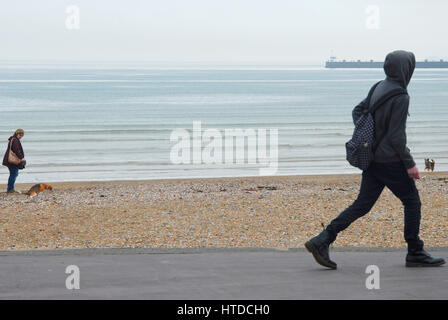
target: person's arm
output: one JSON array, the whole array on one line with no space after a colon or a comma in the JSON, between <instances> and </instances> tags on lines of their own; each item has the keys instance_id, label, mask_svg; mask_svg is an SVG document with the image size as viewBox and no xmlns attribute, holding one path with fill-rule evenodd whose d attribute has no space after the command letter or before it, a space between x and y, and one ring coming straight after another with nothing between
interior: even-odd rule
<instances>
[{"instance_id":1,"label":"person's arm","mask_svg":"<svg viewBox=\"0 0 448 320\"><path fill-rule=\"evenodd\" d=\"M407 147L406 126L406 122L408 113L409 103L409 95L400 95L394 99L392 106L391 115L388 129L387 134L388 139L393 148L397 153L407 169L414 168L416 165L410 152L409 148Z\"/></svg>"},{"instance_id":2,"label":"person's arm","mask_svg":"<svg viewBox=\"0 0 448 320\"><path fill-rule=\"evenodd\" d=\"M352 114L353 121L355 125L358 120L363 114L366 107L365 103L366 105L367 98L366 98L362 101L353 109Z\"/></svg>"}]
</instances>

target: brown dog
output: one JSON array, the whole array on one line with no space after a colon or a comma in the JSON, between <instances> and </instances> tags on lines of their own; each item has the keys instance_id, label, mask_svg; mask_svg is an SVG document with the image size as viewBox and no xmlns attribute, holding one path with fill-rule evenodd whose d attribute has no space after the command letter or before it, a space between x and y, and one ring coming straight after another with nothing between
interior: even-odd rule
<instances>
[{"instance_id":1,"label":"brown dog","mask_svg":"<svg viewBox=\"0 0 448 320\"><path fill-rule=\"evenodd\" d=\"M435 167L435 161L432 159L427 158L423 159L425 160L425 169L423 170L428 171L429 171L433 172Z\"/></svg>"},{"instance_id":2,"label":"brown dog","mask_svg":"<svg viewBox=\"0 0 448 320\"><path fill-rule=\"evenodd\" d=\"M32 186L29 191L24 194L31 196L34 196L41 192L42 192L47 189L49 190L53 190L53 188L51 185L47 184L37 184L33 186Z\"/></svg>"},{"instance_id":3,"label":"brown dog","mask_svg":"<svg viewBox=\"0 0 448 320\"><path fill-rule=\"evenodd\" d=\"M425 167L424 171L429 171L431 166L431 164L429 158L426 158L424 159L425 163Z\"/></svg>"}]
</instances>

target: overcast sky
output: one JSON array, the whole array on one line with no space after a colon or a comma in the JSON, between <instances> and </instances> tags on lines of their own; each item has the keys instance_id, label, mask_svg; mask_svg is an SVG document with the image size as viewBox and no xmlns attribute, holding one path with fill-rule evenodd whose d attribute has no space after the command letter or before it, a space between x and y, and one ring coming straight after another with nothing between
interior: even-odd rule
<instances>
[{"instance_id":1,"label":"overcast sky","mask_svg":"<svg viewBox=\"0 0 448 320\"><path fill-rule=\"evenodd\" d=\"M313 0L150 0L27 0L0 0L0 60L93 61L141 61L286 63L321 63L332 54L342 59L368 59L383 60L387 52L397 49L413 50L418 60L438 58L448 59L447 23L448 0L419 1L415 0L369 0L323 1ZM65 9L70 5L76 5L79 9L79 29L68 29L65 22L69 16ZM72 28L77 20L69 19Z\"/></svg>"}]
</instances>

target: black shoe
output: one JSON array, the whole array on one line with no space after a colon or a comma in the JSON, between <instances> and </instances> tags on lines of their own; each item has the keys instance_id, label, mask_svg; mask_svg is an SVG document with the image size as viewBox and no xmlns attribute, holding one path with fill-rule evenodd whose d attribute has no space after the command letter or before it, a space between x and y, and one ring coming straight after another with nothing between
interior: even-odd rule
<instances>
[{"instance_id":1,"label":"black shoe","mask_svg":"<svg viewBox=\"0 0 448 320\"><path fill-rule=\"evenodd\" d=\"M436 258L432 257L429 253L422 249L421 250L417 250L415 251L409 250L407 255L406 258L406 267L434 267L439 266L445 264L445 260L442 258Z\"/></svg>"},{"instance_id":2,"label":"black shoe","mask_svg":"<svg viewBox=\"0 0 448 320\"><path fill-rule=\"evenodd\" d=\"M330 260L329 253L329 244L330 244L328 231L324 230L317 236L311 239L305 243L305 246L308 251L312 253L314 258L315 258L316 262L325 267L333 269L337 269L337 264Z\"/></svg>"}]
</instances>

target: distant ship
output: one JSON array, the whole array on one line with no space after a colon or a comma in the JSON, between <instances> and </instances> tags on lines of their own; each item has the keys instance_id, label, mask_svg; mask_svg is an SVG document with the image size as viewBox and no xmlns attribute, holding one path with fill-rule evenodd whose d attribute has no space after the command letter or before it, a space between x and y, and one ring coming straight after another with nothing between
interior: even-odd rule
<instances>
[{"instance_id":1,"label":"distant ship","mask_svg":"<svg viewBox=\"0 0 448 320\"><path fill-rule=\"evenodd\" d=\"M363 61L359 60L355 61L337 60L336 61L336 57L330 57L330 60L326 61L325 68L383 68L384 62L382 61L372 61L374 60L367 61ZM438 61L428 61L427 59L423 61L416 61L416 68L448 68L448 61L445 61L442 59Z\"/></svg>"}]
</instances>

